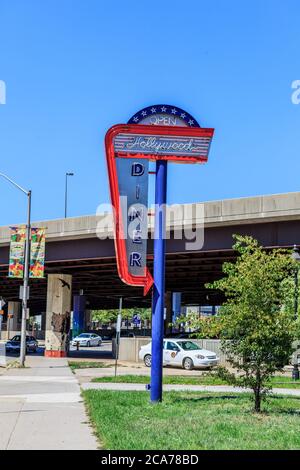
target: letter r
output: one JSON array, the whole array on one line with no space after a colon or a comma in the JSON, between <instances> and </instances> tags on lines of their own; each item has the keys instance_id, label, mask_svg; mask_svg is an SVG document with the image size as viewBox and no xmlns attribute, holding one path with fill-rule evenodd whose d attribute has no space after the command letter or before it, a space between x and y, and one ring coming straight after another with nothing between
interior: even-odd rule
<instances>
[{"instance_id":1,"label":"letter r","mask_svg":"<svg viewBox=\"0 0 300 470\"><path fill-rule=\"evenodd\" d=\"M141 267L141 254L136 252L132 252L130 255L130 266L132 267L136 266Z\"/></svg>"}]
</instances>

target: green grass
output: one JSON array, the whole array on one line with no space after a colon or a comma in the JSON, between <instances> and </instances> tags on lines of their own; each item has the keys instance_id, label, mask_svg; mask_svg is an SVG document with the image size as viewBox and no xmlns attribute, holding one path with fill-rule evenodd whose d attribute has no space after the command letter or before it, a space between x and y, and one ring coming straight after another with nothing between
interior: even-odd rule
<instances>
[{"instance_id":1,"label":"green grass","mask_svg":"<svg viewBox=\"0 0 300 470\"><path fill-rule=\"evenodd\" d=\"M233 394L165 392L163 402L155 405L149 403L149 394L145 392L134 392L87 390L83 394L91 420L101 444L105 449L136 450L174 450L259 449L263 450L272 449L300 449L300 435L299 431L300 417L300 399L295 397L273 397L263 404L264 413L256 414L251 411L252 404L249 399L250 394Z\"/></svg>"},{"instance_id":2,"label":"green grass","mask_svg":"<svg viewBox=\"0 0 300 470\"><path fill-rule=\"evenodd\" d=\"M163 384L173 384L196 385L224 385L227 383L225 381L213 374L204 374L197 377L193 376L163 376ZM116 377L112 376L98 377L93 379L92 382L111 383L131 383L148 384L150 380L150 376L140 375L120 375ZM274 388L300 389L300 381L292 381L290 377L282 376L276 376L272 378L271 383Z\"/></svg>"},{"instance_id":3,"label":"green grass","mask_svg":"<svg viewBox=\"0 0 300 470\"><path fill-rule=\"evenodd\" d=\"M202 375L197 377L181 376L163 376L163 384L173 384L196 385L222 385L227 383L220 378L208 375ZM120 375L116 377L112 376L99 377L92 379L92 382L119 383L131 383L148 384L150 381L150 377L143 375Z\"/></svg>"},{"instance_id":4,"label":"green grass","mask_svg":"<svg viewBox=\"0 0 300 470\"><path fill-rule=\"evenodd\" d=\"M277 375L273 377L272 376L271 383L272 387L277 388L283 388L300 389L300 380L298 381L293 381L290 377L279 375L281 376Z\"/></svg>"},{"instance_id":5,"label":"green grass","mask_svg":"<svg viewBox=\"0 0 300 470\"><path fill-rule=\"evenodd\" d=\"M104 368L111 367L111 364L101 363L103 362L91 361L69 361L68 364L72 371L76 370L74 369L93 368Z\"/></svg>"}]
</instances>

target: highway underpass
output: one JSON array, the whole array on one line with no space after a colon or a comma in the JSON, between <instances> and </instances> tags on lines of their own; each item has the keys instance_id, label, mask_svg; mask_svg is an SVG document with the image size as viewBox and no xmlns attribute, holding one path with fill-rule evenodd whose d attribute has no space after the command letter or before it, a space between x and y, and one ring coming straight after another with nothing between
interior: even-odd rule
<instances>
[{"instance_id":1,"label":"highway underpass","mask_svg":"<svg viewBox=\"0 0 300 470\"><path fill-rule=\"evenodd\" d=\"M256 238L267 248L300 246L300 192L253 197L184 205L186 215L181 221L178 215L181 211L174 212L167 226L172 236L167 242L166 273L166 292L182 292L182 305L219 305L223 300L219 293L205 288L205 284L219 278L222 274L222 262L235 260L235 254L232 249L232 235L235 233L251 235ZM45 278L40 280L34 279L30 281L30 296L29 305L31 315L46 311L47 285L47 274L68 274L72 276L72 295L78 295L81 289L88 298L88 309L117 308L120 296L124 298L123 307L144 306L151 306L151 294L143 298L142 289L125 285L119 280L116 267L111 220L106 230L107 239L101 241L97 236L97 226L103 215L89 216L38 222L33 222L32 226L47 227ZM18 301L21 280L8 278L9 238L9 227L0 227L0 296L7 301ZM181 225L191 229L200 229L204 221L204 245L200 250L186 250L186 238L176 239ZM152 254L153 240L149 240L148 266L152 269L153 258ZM149 237L153 230L153 217L149 217ZM204 220L196 215L204 211Z\"/></svg>"}]
</instances>

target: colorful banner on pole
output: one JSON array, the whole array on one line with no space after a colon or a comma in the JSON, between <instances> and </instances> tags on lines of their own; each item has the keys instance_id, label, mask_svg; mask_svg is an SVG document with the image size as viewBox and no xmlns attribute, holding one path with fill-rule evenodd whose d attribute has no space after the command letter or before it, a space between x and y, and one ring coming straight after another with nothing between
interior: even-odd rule
<instances>
[{"instance_id":1,"label":"colorful banner on pole","mask_svg":"<svg viewBox=\"0 0 300 470\"><path fill-rule=\"evenodd\" d=\"M9 267L9 272L8 277L13 278L23 278L24 274L24 263L25 251L26 231L26 227L11 227L11 240L10 244Z\"/></svg>"},{"instance_id":2,"label":"colorful banner on pole","mask_svg":"<svg viewBox=\"0 0 300 470\"><path fill-rule=\"evenodd\" d=\"M45 250L45 228L31 228L31 247L30 270L30 278L44 278Z\"/></svg>"}]
</instances>

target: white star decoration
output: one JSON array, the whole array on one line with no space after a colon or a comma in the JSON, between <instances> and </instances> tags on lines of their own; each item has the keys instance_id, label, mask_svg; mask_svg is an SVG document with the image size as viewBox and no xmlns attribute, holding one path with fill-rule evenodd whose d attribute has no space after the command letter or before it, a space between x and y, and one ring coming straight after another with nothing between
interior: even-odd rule
<instances>
[{"instance_id":1,"label":"white star decoration","mask_svg":"<svg viewBox=\"0 0 300 470\"><path fill-rule=\"evenodd\" d=\"M162 105L160 106L153 106L142 110L133 117L131 122L137 123L141 121L142 122L145 117L157 113L167 113L174 116L177 114L183 120L190 126L197 126L197 121L195 124L195 121L190 115L179 108L175 107L171 108L171 106L167 105Z\"/></svg>"}]
</instances>

